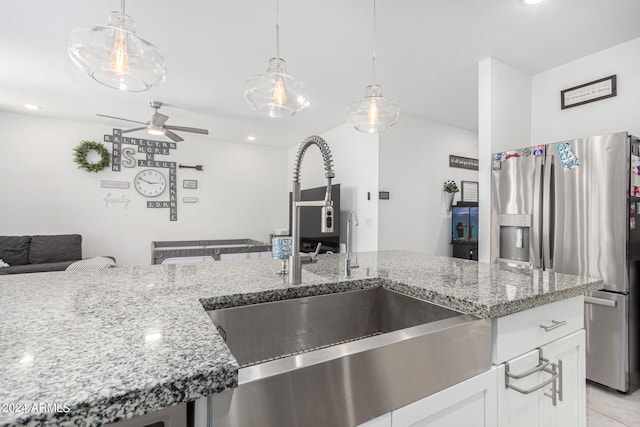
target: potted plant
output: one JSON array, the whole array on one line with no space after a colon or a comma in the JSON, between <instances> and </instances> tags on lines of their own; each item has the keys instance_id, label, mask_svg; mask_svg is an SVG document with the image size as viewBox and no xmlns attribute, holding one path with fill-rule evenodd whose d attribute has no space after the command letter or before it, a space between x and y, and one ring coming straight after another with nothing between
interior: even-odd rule
<instances>
[{"instance_id":1,"label":"potted plant","mask_svg":"<svg viewBox=\"0 0 640 427\"><path fill-rule=\"evenodd\" d=\"M455 193L459 192L458 186L455 181L451 180L444 181L443 189L445 193L445 204L449 212L452 206Z\"/></svg>"}]
</instances>

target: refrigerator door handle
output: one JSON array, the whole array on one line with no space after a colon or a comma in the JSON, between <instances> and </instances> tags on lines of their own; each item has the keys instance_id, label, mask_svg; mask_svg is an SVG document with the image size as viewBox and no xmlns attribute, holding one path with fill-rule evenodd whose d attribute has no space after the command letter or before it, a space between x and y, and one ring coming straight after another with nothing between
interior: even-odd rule
<instances>
[{"instance_id":1,"label":"refrigerator door handle","mask_svg":"<svg viewBox=\"0 0 640 427\"><path fill-rule=\"evenodd\" d=\"M544 169L544 173L542 193L543 204L542 211L542 232L544 265L544 269L550 270L553 269L553 257L552 248L554 233L554 196L553 192L554 180L554 157L550 155L546 157L546 163Z\"/></svg>"},{"instance_id":2,"label":"refrigerator door handle","mask_svg":"<svg viewBox=\"0 0 640 427\"><path fill-rule=\"evenodd\" d=\"M543 267L542 262L541 237L541 209L542 187L544 168L542 160L542 157L536 157L533 192L532 218L531 225L531 238L530 242L531 258L532 267L535 269L540 269Z\"/></svg>"},{"instance_id":3,"label":"refrigerator door handle","mask_svg":"<svg viewBox=\"0 0 640 427\"><path fill-rule=\"evenodd\" d=\"M610 300L606 299L587 296L584 297L584 302L587 304L591 304L604 306L611 307L616 307L618 303L614 300Z\"/></svg>"}]
</instances>

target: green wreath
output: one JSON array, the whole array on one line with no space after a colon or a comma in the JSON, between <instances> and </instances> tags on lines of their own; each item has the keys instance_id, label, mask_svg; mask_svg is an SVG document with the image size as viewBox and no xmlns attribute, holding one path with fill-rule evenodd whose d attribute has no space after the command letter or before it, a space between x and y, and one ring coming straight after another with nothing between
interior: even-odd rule
<instances>
[{"instance_id":1,"label":"green wreath","mask_svg":"<svg viewBox=\"0 0 640 427\"><path fill-rule=\"evenodd\" d=\"M98 172L109 166L110 162L110 154L103 144L92 141L82 141L78 146L74 148L74 161L78 166L79 169L83 169L89 172ZM96 163L89 163L87 160L87 153L92 150L97 152L100 156L100 161Z\"/></svg>"}]
</instances>

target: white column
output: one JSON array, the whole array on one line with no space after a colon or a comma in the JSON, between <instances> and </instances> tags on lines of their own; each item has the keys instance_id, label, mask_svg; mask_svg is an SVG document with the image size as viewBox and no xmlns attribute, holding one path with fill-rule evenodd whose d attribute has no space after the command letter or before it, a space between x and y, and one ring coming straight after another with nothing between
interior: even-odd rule
<instances>
[{"instance_id":1,"label":"white column","mask_svg":"<svg viewBox=\"0 0 640 427\"><path fill-rule=\"evenodd\" d=\"M491 57L487 57L479 62L479 234L479 261L489 262L490 252L491 202L491 154L497 152L520 148L531 145L531 75L503 63Z\"/></svg>"}]
</instances>

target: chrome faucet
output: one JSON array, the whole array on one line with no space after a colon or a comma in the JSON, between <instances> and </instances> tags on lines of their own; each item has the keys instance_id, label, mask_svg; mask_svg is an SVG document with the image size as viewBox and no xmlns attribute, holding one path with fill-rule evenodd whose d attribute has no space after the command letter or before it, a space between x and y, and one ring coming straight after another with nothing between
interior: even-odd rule
<instances>
[{"instance_id":1,"label":"chrome faucet","mask_svg":"<svg viewBox=\"0 0 640 427\"><path fill-rule=\"evenodd\" d=\"M346 235L346 248L345 271L345 278L351 278L351 269L358 268L359 266L357 263L357 257L352 261L351 257L353 249L353 231L352 227L358 226L358 222L357 213L354 211L350 211L347 218Z\"/></svg>"},{"instance_id":2,"label":"chrome faucet","mask_svg":"<svg viewBox=\"0 0 640 427\"><path fill-rule=\"evenodd\" d=\"M313 263L317 262L317 257L321 244L318 245L314 254L300 254L300 208L308 206L321 206L321 233L330 233L334 231L334 220L333 203L331 199L331 182L335 175L333 168L332 156L328 145L321 137L313 135L307 138L300 144L295 158L293 176L292 203L292 255L290 256L289 283L293 285L297 285L301 283L302 270L302 263ZM325 169L325 176L327 179L327 186L324 200L318 201L301 201L300 188L300 169L302 160L306 151L311 145L316 145L321 151Z\"/></svg>"}]
</instances>

